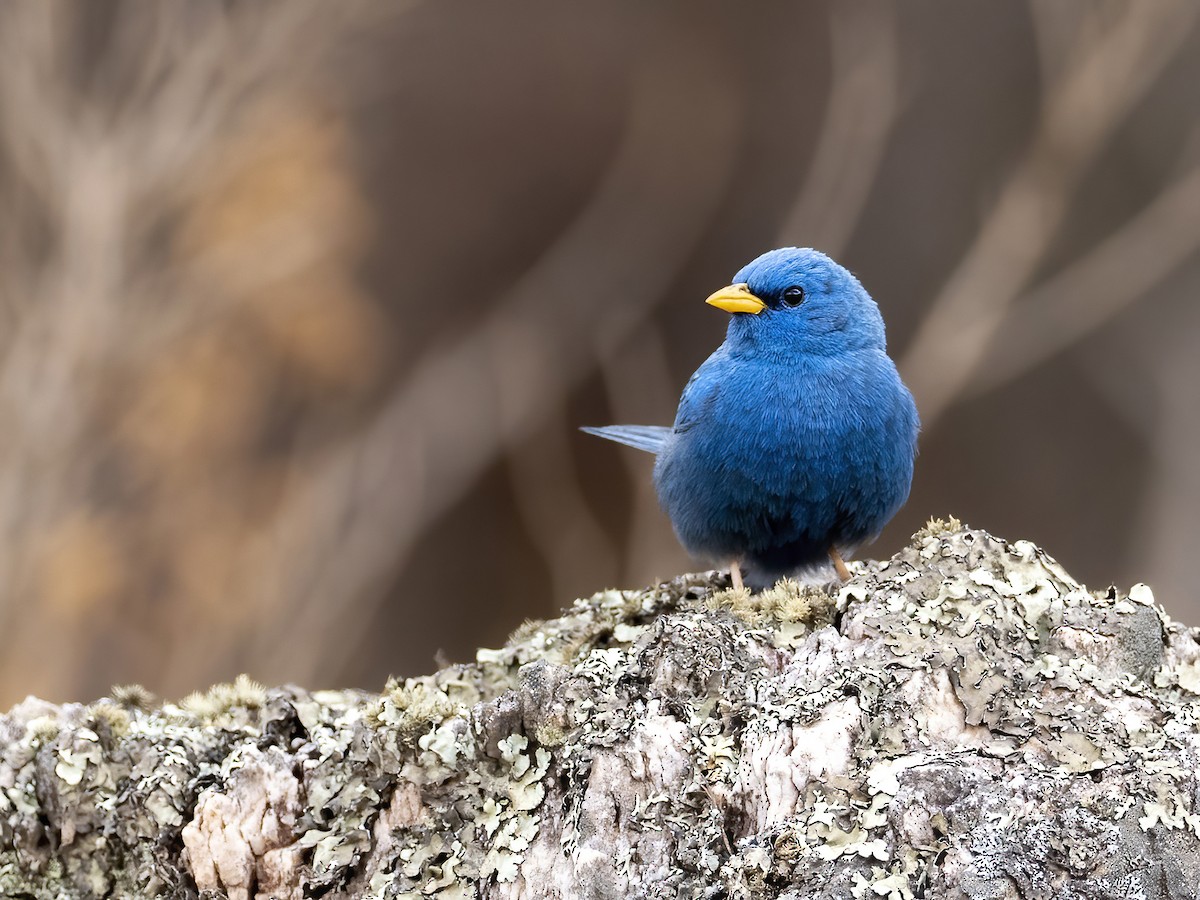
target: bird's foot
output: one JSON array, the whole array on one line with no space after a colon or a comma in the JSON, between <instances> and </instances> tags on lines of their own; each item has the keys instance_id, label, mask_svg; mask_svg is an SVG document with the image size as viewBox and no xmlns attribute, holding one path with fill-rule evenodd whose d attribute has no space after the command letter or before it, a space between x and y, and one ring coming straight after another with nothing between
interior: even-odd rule
<instances>
[{"instance_id":1,"label":"bird's foot","mask_svg":"<svg viewBox=\"0 0 1200 900\"><path fill-rule=\"evenodd\" d=\"M828 554L841 581L843 582L847 581L851 578L851 574L848 569L840 554L836 548L830 548Z\"/></svg>"},{"instance_id":2,"label":"bird's foot","mask_svg":"<svg viewBox=\"0 0 1200 900\"><path fill-rule=\"evenodd\" d=\"M733 589L740 591L743 589L743 580L739 562L733 561L730 565L730 576Z\"/></svg>"}]
</instances>

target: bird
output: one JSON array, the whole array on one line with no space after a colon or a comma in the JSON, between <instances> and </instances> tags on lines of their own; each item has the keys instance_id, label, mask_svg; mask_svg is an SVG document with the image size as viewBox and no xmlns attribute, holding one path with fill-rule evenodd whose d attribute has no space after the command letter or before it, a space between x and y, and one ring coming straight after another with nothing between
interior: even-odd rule
<instances>
[{"instance_id":1,"label":"bird","mask_svg":"<svg viewBox=\"0 0 1200 900\"><path fill-rule=\"evenodd\" d=\"M683 390L673 426L621 425L582 428L587 432L655 455L653 478L658 498L684 548L693 556L728 565L734 588L764 589L782 579L833 567L843 583L851 577L845 562L858 547L873 540L909 498L920 423L916 404L886 350L885 326L879 307L852 273L817 249L786 247L763 253L736 273L731 284L708 296L706 303L730 314L725 340L693 374Z\"/></svg>"}]
</instances>

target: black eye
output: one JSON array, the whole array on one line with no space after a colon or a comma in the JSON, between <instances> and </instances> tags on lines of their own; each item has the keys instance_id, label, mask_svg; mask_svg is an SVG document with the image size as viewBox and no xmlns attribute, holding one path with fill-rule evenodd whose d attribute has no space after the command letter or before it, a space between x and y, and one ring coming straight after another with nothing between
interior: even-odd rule
<instances>
[{"instance_id":1,"label":"black eye","mask_svg":"<svg viewBox=\"0 0 1200 900\"><path fill-rule=\"evenodd\" d=\"M787 306L792 307L800 305L803 301L805 296L803 288L799 286L793 286L786 289L783 294L783 301Z\"/></svg>"}]
</instances>

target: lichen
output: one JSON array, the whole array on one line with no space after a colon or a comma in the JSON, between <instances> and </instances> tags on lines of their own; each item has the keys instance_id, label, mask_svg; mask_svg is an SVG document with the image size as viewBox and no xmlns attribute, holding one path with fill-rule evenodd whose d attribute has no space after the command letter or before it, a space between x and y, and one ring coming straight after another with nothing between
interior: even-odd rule
<instances>
[{"instance_id":1,"label":"lichen","mask_svg":"<svg viewBox=\"0 0 1200 900\"><path fill-rule=\"evenodd\" d=\"M1090 593L1031 543L1008 543L950 521L934 520L890 561L855 563L848 584L807 586L786 582L759 594L732 591L720 572L688 576L641 591L605 591L577 602L559 618L523 624L504 648L480 651L474 662L388 685L382 693L265 688L244 677L175 703L157 704L143 689L125 688L90 706L27 701L0 718L0 895L39 898L249 896L354 898L797 897L909 898L939 896L1168 897L1166 885L1200 882L1200 633L1169 622L1146 585Z\"/></svg>"}]
</instances>

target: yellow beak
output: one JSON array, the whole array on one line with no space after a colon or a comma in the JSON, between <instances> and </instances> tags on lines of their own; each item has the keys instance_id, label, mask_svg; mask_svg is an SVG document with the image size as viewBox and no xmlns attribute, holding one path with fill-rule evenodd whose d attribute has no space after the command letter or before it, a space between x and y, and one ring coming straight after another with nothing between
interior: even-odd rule
<instances>
[{"instance_id":1,"label":"yellow beak","mask_svg":"<svg viewBox=\"0 0 1200 900\"><path fill-rule=\"evenodd\" d=\"M758 315L767 305L760 299L749 291L748 285L744 283L739 283L722 288L707 298L706 303L730 313L748 313Z\"/></svg>"}]
</instances>

